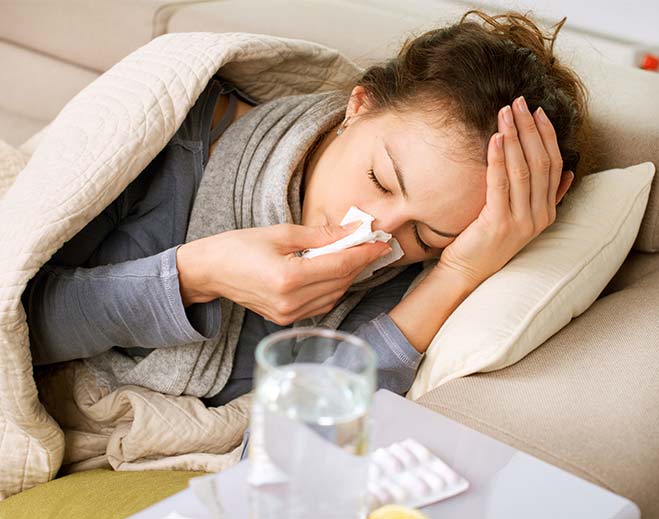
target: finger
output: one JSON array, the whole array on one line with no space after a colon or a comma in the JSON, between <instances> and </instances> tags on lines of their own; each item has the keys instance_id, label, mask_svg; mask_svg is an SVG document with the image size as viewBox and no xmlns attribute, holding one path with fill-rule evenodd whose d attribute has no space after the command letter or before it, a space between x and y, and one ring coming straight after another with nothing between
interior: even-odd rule
<instances>
[{"instance_id":1,"label":"finger","mask_svg":"<svg viewBox=\"0 0 659 519\"><path fill-rule=\"evenodd\" d=\"M561 180L558 187L556 197L556 205L560 202L571 186L574 179L574 173L570 171L566 171L564 175L562 175Z\"/></svg>"},{"instance_id":2,"label":"finger","mask_svg":"<svg viewBox=\"0 0 659 519\"><path fill-rule=\"evenodd\" d=\"M336 291L317 298L312 302L305 306L301 312L294 316L293 322L306 318L326 313L334 307L345 291Z\"/></svg>"},{"instance_id":3,"label":"finger","mask_svg":"<svg viewBox=\"0 0 659 519\"><path fill-rule=\"evenodd\" d=\"M513 111L520 141L525 160L530 172L530 197L531 215L535 223L540 215L544 218L547 213L547 198L550 172L550 157L546 149L535 120L529 110L522 95L513 102Z\"/></svg>"},{"instance_id":4,"label":"finger","mask_svg":"<svg viewBox=\"0 0 659 519\"><path fill-rule=\"evenodd\" d=\"M550 169L548 182L547 203L549 207L553 207L557 203L556 198L558 186L561 180L563 165L562 157L558 143L556 134L553 126L547 117L541 106L533 114L539 132L550 159L551 164Z\"/></svg>"},{"instance_id":5,"label":"finger","mask_svg":"<svg viewBox=\"0 0 659 519\"><path fill-rule=\"evenodd\" d=\"M499 113L499 131L504 134L504 151L506 168L510 183L510 205L513 218L518 221L530 221L531 217L530 206L530 195L529 172L520 143L511 108L507 104Z\"/></svg>"},{"instance_id":6,"label":"finger","mask_svg":"<svg viewBox=\"0 0 659 519\"><path fill-rule=\"evenodd\" d=\"M363 270L363 266L359 265L346 276L324 280L304 285L295 291L295 300L299 303L298 308L307 308L309 305L314 306L314 301L324 297L328 294L337 293L344 294L353 282L354 278Z\"/></svg>"},{"instance_id":7,"label":"finger","mask_svg":"<svg viewBox=\"0 0 659 519\"><path fill-rule=\"evenodd\" d=\"M310 304L317 299L329 293L333 293L337 291L346 291L351 282L352 272L351 275L338 278L329 279L320 281L306 285L295 291L295 298L300 304L298 305L302 308Z\"/></svg>"},{"instance_id":8,"label":"finger","mask_svg":"<svg viewBox=\"0 0 659 519\"><path fill-rule=\"evenodd\" d=\"M385 242L368 243L368 242L347 249L310 258L299 257L291 255L290 260L296 263L295 268L308 283L312 283L324 280L340 278L350 275L357 269L362 269L380 257L380 253L391 247Z\"/></svg>"},{"instance_id":9,"label":"finger","mask_svg":"<svg viewBox=\"0 0 659 519\"><path fill-rule=\"evenodd\" d=\"M279 239L279 244L285 253L293 252L310 248L314 248L330 244L354 232L361 224L360 220L346 225L345 227L334 225L309 226L293 224L281 224L275 226L280 234Z\"/></svg>"},{"instance_id":10,"label":"finger","mask_svg":"<svg viewBox=\"0 0 659 519\"><path fill-rule=\"evenodd\" d=\"M350 287L354 280L364 269L370 262L365 265L360 263L346 275L337 277L333 277L314 282L308 282L308 276L304 275L301 276L307 283L297 290L296 294L299 300L303 301L301 307L320 295L337 290L346 290ZM377 259L381 256L378 255Z\"/></svg>"},{"instance_id":11,"label":"finger","mask_svg":"<svg viewBox=\"0 0 659 519\"><path fill-rule=\"evenodd\" d=\"M493 134L488 145L487 171L486 174L487 187L486 192L486 204L490 209L495 217L500 220L509 219L511 213L509 195L509 179L506 171L505 160L503 145L503 134L498 132Z\"/></svg>"}]
</instances>

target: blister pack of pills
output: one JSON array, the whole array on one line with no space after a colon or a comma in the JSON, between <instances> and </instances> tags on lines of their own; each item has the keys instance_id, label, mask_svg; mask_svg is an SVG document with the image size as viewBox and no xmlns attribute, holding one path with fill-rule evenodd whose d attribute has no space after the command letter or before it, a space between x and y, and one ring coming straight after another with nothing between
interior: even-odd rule
<instances>
[{"instance_id":1,"label":"blister pack of pills","mask_svg":"<svg viewBox=\"0 0 659 519\"><path fill-rule=\"evenodd\" d=\"M469 482L423 445L410 437L404 440L376 450L371 455L369 469L369 508L372 510L388 504L396 504L416 508L423 507L463 492L469 487Z\"/></svg>"}]
</instances>

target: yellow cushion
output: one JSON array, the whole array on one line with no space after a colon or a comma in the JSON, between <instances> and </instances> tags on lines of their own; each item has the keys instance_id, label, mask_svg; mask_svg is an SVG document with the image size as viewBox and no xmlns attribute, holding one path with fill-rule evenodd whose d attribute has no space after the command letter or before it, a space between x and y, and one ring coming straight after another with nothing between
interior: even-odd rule
<instances>
[{"instance_id":1,"label":"yellow cushion","mask_svg":"<svg viewBox=\"0 0 659 519\"><path fill-rule=\"evenodd\" d=\"M113 519L125 518L187 487L188 481L191 477L204 475L204 472L179 471L146 471L134 472L98 469L70 474L32 488L0 502L0 519L67 519L78 518Z\"/></svg>"}]
</instances>

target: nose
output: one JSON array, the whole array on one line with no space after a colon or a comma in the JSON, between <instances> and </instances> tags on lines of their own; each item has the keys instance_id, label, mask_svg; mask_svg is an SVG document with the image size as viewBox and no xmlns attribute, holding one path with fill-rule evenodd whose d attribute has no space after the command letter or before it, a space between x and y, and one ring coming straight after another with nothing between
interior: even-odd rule
<instances>
[{"instance_id":1,"label":"nose","mask_svg":"<svg viewBox=\"0 0 659 519\"><path fill-rule=\"evenodd\" d=\"M381 230L390 234L394 234L404 226L410 220L410 216L400 211L383 211L377 215L373 215L375 218L372 224L372 230Z\"/></svg>"}]
</instances>

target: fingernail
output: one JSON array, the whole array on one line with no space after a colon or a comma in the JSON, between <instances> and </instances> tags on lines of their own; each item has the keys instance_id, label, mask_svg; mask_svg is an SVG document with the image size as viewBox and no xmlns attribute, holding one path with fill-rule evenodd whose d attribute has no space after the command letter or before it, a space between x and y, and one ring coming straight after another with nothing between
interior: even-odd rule
<instances>
[{"instance_id":1,"label":"fingernail","mask_svg":"<svg viewBox=\"0 0 659 519\"><path fill-rule=\"evenodd\" d=\"M503 118L505 123L510 126L513 126L514 122L512 111L510 106L506 105L503 109Z\"/></svg>"},{"instance_id":2,"label":"fingernail","mask_svg":"<svg viewBox=\"0 0 659 519\"><path fill-rule=\"evenodd\" d=\"M536 112L537 112L540 119L543 123L547 123L549 122L548 118L545 113L541 106L539 107Z\"/></svg>"},{"instance_id":3,"label":"fingernail","mask_svg":"<svg viewBox=\"0 0 659 519\"><path fill-rule=\"evenodd\" d=\"M381 257L385 256L391 252L392 250L392 248L391 247L387 247L387 248L380 252L379 257Z\"/></svg>"},{"instance_id":4,"label":"fingernail","mask_svg":"<svg viewBox=\"0 0 659 519\"><path fill-rule=\"evenodd\" d=\"M527 104L524 97L520 95L518 103L523 112L529 112Z\"/></svg>"}]
</instances>

